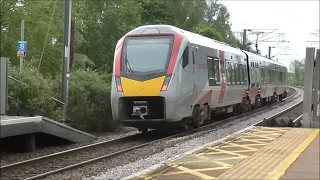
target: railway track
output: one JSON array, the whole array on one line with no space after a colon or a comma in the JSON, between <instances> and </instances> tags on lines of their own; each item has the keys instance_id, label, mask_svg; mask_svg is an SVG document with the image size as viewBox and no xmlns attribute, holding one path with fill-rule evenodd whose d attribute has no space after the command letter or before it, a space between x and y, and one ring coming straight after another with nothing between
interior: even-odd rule
<instances>
[{"instance_id":1,"label":"railway track","mask_svg":"<svg viewBox=\"0 0 320 180\"><path fill-rule=\"evenodd\" d=\"M168 139L184 136L192 133L209 130L215 127L231 122L236 119L254 114L271 107L269 105L250 112L205 125L197 129L193 129L189 131L167 136L156 132L157 131L151 131L145 134L138 134L114 140L93 144L48 155L4 166L2 166L0 170L2 179L39 179L47 176L76 168L102 160L115 157L124 153ZM272 106L280 105L287 102L286 100L290 101L298 92L291 88L289 96L283 102L279 102L271 105Z\"/></svg>"}]
</instances>

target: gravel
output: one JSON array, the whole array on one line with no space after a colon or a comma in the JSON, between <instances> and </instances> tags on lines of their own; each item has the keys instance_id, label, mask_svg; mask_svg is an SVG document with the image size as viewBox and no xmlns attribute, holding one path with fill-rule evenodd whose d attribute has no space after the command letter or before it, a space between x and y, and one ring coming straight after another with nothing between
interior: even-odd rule
<instances>
[{"instance_id":1,"label":"gravel","mask_svg":"<svg viewBox=\"0 0 320 180\"><path fill-rule=\"evenodd\" d=\"M38 149L33 152L21 153L3 154L2 153L0 163L1 161L1 166L2 166L26 160L31 159L42 156L71 149L90 144L106 141L120 138L133 135L139 133L139 132L136 128L126 127L122 127L117 130L118 131L99 134L97 140L91 142L74 144L56 147L47 147L42 149Z\"/></svg>"},{"instance_id":2,"label":"gravel","mask_svg":"<svg viewBox=\"0 0 320 180\"><path fill-rule=\"evenodd\" d=\"M275 105L262 112L257 113L248 117L240 118L237 120L214 129L210 131L197 133L187 136L173 139L153 144L153 145L135 150L124 154L115 158L84 166L80 168L47 177L46 179L75 179L102 180L110 179L114 180L123 178L132 174L138 172L156 164L164 162L171 158L175 157L192 149L222 138L233 133L243 129L260 121L265 118L270 116L303 100L302 90L298 90L298 93L293 100L287 100L290 102L284 102L279 105Z\"/></svg>"}]
</instances>

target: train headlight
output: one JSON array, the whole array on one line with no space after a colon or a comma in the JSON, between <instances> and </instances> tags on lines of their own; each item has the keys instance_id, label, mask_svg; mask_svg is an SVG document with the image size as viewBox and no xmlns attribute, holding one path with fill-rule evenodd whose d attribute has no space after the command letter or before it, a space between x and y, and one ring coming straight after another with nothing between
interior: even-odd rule
<instances>
[{"instance_id":1,"label":"train headlight","mask_svg":"<svg viewBox=\"0 0 320 180\"><path fill-rule=\"evenodd\" d=\"M168 89L169 83L171 79L171 75L170 75L166 76L166 77L163 84L161 92L162 91L167 91Z\"/></svg>"},{"instance_id":2,"label":"train headlight","mask_svg":"<svg viewBox=\"0 0 320 180\"><path fill-rule=\"evenodd\" d=\"M123 92L122 86L120 78L121 77L115 76L116 88L118 92Z\"/></svg>"}]
</instances>

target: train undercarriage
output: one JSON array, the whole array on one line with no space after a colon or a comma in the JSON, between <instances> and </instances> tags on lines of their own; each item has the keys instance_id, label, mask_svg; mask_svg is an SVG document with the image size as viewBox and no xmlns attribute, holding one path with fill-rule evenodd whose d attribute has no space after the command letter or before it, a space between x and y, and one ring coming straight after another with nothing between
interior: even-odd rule
<instances>
[{"instance_id":1,"label":"train undercarriage","mask_svg":"<svg viewBox=\"0 0 320 180\"><path fill-rule=\"evenodd\" d=\"M166 105L165 98L161 97L124 97L120 98L119 107L119 111L124 113L120 114L120 119L126 119L120 122L126 126L136 127L140 132L146 132L150 129L155 129L167 131L167 130L179 128L180 129L187 130L191 126L192 128L196 128L200 127L204 123L212 121L216 121L224 117L242 114L250 111L282 100L287 97L287 91L283 92L285 93L277 95L275 92L273 96L266 98L262 98L257 94L253 103L248 96L244 97L242 103L229 106L221 107L212 109L207 103L202 105L196 104L193 108L192 116L184 118L180 121L176 122L165 121Z\"/></svg>"}]
</instances>

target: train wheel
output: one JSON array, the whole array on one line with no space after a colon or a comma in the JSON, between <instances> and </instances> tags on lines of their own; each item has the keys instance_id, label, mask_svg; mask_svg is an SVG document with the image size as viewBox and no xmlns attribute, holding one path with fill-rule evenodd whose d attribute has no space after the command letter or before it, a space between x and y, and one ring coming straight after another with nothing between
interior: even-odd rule
<instances>
[{"instance_id":1,"label":"train wheel","mask_svg":"<svg viewBox=\"0 0 320 180\"><path fill-rule=\"evenodd\" d=\"M258 94L255 98L255 106L256 108L260 108L262 105L261 97L260 99L258 96Z\"/></svg>"},{"instance_id":2,"label":"train wheel","mask_svg":"<svg viewBox=\"0 0 320 180\"><path fill-rule=\"evenodd\" d=\"M201 119L200 108L200 106L195 106L193 110L192 120L192 124L194 127L195 128L199 128Z\"/></svg>"},{"instance_id":3,"label":"train wheel","mask_svg":"<svg viewBox=\"0 0 320 180\"><path fill-rule=\"evenodd\" d=\"M241 108L243 112L246 112L251 111L251 100L248 98L243 98L243 101L241 105L243 107Z\"/></svg>"},{"instance_id":4,"label":"train wheel","mask_svg":"<svg viewBox=\"0 0 320 180\"><path fill-rule=\"evenodd\" d=\"M279 101L282 102L283 100L283 95L281 93L279 96Z\"/></svg>"},{"instance_id":5,"label":"train wheel","mask_svg":"<svg viewBox=\"0 0 320 180\"><path fill-rule=\"evenodd\" d=\"M206 121L210 121L211 119L211 109L209 105L204 105L204 112L206 113L205 120Z\"/></svg>"},{"instance_id":6,"label":"train wheel","mask_svg":"<svg viewBox=\"0 0 320 180\"><path fill-rule=\"evenodd\" d=\"M278 98L276 93L275 93L272 98L272 102L275 103L277 102L277 98Z\"/></svg>"}]
</instances>

